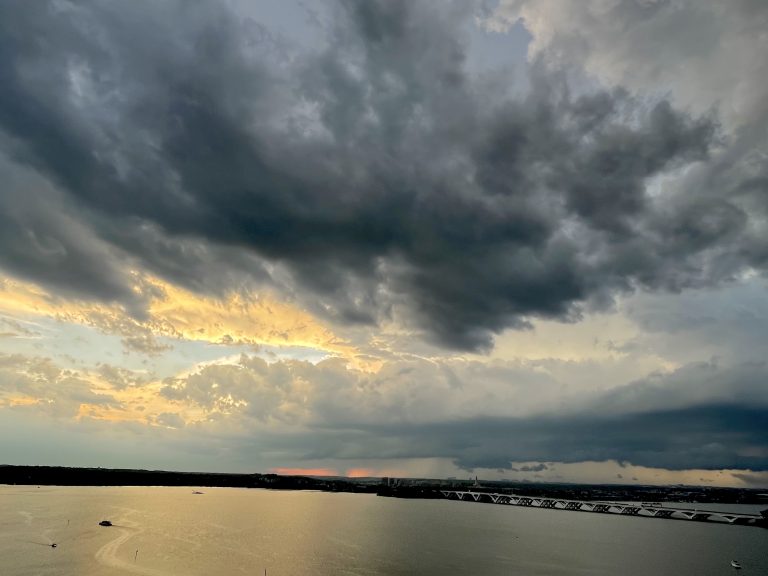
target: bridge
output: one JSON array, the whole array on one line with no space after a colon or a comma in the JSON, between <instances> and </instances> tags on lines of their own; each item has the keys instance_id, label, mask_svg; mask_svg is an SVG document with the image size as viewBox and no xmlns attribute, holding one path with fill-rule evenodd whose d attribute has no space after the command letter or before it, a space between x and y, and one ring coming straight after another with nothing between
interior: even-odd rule
<instances>
[{"instance_id":1,"label":"bridge","mask_svg":"<svg viewBox=\"0 0 768 576\"><path fill-rule=\"evenodd\" d=\"M682 520L766 527L766 520L759 514L751 514L690 509L673 506L665 506L658 503L627 503L607 501L583 501L557 498L525 496L472 491L440 490L441 494L447 499L475 502L481 502L504 505L609 514L654 518Z\"/></svg>"}]
</instances>

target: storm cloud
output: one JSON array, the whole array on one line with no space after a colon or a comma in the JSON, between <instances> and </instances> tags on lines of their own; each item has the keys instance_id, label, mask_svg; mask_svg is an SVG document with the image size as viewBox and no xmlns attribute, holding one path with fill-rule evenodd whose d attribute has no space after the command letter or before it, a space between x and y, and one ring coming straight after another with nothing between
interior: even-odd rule
<instances>
[{"instance_id":1,"label":"storm cloud","mask_svg":"<svg viewBox=\"0 0 768 576\"><path fill-rule=\"evenodd\" d=\"M137 267L202 292L223 293L249 283L278 287L316 312L341 324L374 323L393 318L444 347L475 350L492 347L493 335L511 327L526 327L531 318L577 319L583 310L609 305L616 294L640 289L677 291L688 287L716 285L752 268L763 270L768 252L758 233L766 214L764 172L743 160L750 151L721 137L714 114L687 112L663 98L634 95L624 88L580 88L542 59L532 64L526 95L468 69L466 24L476 7L467 2L343 1L329 5L325 42L310 51L273 36L266 27L221 5L178 2L5 2L0 5L0 127L4 172L24 174L6 187L3 198L25 198L2 212L2 265L13 274L90 298L121 302L141 315L142 300L131 287L128 270ZM63 209L50 214L53 198ZM666 191L662 177L676 178ZM86 250L79 240L93 236Z\"/></svg>"}]
</instances>

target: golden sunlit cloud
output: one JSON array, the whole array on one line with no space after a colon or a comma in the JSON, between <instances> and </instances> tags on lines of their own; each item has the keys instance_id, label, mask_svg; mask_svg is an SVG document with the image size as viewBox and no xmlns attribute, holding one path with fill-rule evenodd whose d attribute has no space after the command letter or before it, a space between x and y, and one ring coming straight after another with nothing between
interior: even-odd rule
<instances>
[{"instance_id":1,"label":"golden sunlit cloud","mask_svg":"<svg viewBox=\"0 0 768 576\"><path fill-rule=\"evenodd\" d=\"M81 403L76 420L87 418L112 422L132 422L145 425L170 427L163 421L163 416L173 415L180 424L200 422L205 421L208 416L208 412L196 406L167 399L159 393L163 385L157 381L140 387L130 387L118 390L111 388L109 383L99 379L97 375L87 374L88 379L92 386L91 390L97 393L108 394L115 399L115 404L97 404Z\"/></svg>"},{"instance_id":2,"label":"golden sunlit cloud","mask_svg":"<svg viewBox=\"0 0 768 576\"><path fill-rule=\"evenodd\" d=\"M42 401L38 398L27 396L12 396L7 398L0 398L0 407L34 406Z\"/></svg>"},{"instance_id":3,"label":"golden sunlit cloud","mask_svg":"<svg viewBox=\"0 0 768 576\"><path fill-rule=\"evenodd\" d=\"M148 353L160 353L168 347L156 341L156 337L169 337L217 344L295 346L307 347L346 357L354 356L354 348L339 338L309 313L266 294L233 294L219 299L194 293L155 278L140 277L136 274L137 288L147 295L147 319L138 319L128 314L122 306L96 303L57 297L33 284L8 278L0 279L0 311L16 315L49 317L60 321L88 325L106 333L120 335L127 347Z\"/></svg>"},{"instance_id":4,"label":"golden sunlit cloud","mask_svg":"<svg viewBox=\"0 0 768 576\"><path fill-rule=\"evenodd\" d=\"M207 409L191 403L168 398L162 394L163 382L144 377L132 371L118 369L102 364L96 369L81 369L63 368L50 358L17 354L0 354L0 381L5 385L0 388L0 408L38 413L54 419L76 421L87 419L116 423L132 423L155 427L178 428L190 424L205 422L219 411L215 407Z\"/></svg>"},{"instance_id":5,"label":"golden sunlit cloud","mask_svg":"<svg viewBox=\"0 0 768 576\"><path fill-rule=\"evenodd\" d=\"M350 353L351 346L341 341L327 328L323 326L307 312L267 296L234 294L225 299L207 298L158 280L151 281L163 293L163 297L152 299L149 309L150 316L158 332L168 336L179 336L185 339L227 344L262 344L304 346L339 353Z\"/></svg>"}]
</instances>

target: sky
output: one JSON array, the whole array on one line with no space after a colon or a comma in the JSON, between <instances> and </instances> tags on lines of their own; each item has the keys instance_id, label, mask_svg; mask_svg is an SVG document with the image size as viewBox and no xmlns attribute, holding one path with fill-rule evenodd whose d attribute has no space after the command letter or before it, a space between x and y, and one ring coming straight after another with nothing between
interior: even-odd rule
<instances>
[{"instance_id":1,"label":"sky","mask_svg":"<svg viewBox=\"0 0 768 576\"><path fill-rule=\"evenodd\" d=\"M307 474L767 487L768 470L768 4L762 0L307 0L131 1L5 0L0 9L0 463Z\"/></svg>"}]
</instances>

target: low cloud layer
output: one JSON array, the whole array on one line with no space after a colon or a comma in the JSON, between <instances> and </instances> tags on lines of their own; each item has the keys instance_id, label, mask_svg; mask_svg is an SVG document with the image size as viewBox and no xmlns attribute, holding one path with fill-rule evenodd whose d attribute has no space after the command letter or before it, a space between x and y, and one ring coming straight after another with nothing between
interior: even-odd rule
<instances>
[{"instance_id":1,"label":"low cloud layer","mask_svg":"<svg viewBox=\"0 0 768 576\"><path fill-rule=\"evenodd\" d=\"M522 366L507 365L487 366L476 363L393 362L374 375L348 370L339 361L266 363L261 359L243 357L238 364L208 367L185 379L168 381L163 393L168 399L191 402L241 422L243 429L258 429L259 450L281 449L302 460L345 459L404 459L437 457L450 459L463 469L496 468L514 471L513 462L540 461L571 462L615 460L636 465L672 469L768 469L768 393L764 385L768 372L764 363L734 369L701 363L586 397L567 392L557 381ZM474 385L461 390L454 389L469 381ZM242 438L244 450L254 449Z\"/></svg>"},{"instance_id":2,"label":"low cloud layer","mask_svg":"<svg viewBox=\"0 0 768 576\"><path fill-rule=\"evenodd\" d=\"M722 148L713 116L689 114L664 100L633 97L625 89L578 89L542 61L531 66L529 94L515 98L502 81L489 81L468 71L466 22L472 18L472 6L461 3L348 1L329 6L333 21L325 42L312 52L287 45L258 23L214 5L38 2L5 4L0 31L0 69L4 78L0 112L5 171L21 174L7 185L2 265L16 275L91 298L121 301L140 315L144 300L131 289L126 270L137 266L202 291L221 293L249 281L286 290L315 311L341 323L374 323L387 318L423 331L432 340L452 349L488 349L494 334L540 316L574 321L584 306L604 306L617 293L636 289L673 290L722 282L750 267L764 268L765 245L758 235L765 213L759 176L743 167L742 152ZM716 197L693 176L658 194L648 188L660 178L686 168L709 175L719 165ZM735 154L736 164L725 170L720 159Z\"/></svg>"},{"instance_id":3,"label":"low cloud layer","mask_svg":"<svg viewBox=\"0 0 768 576\"><path fill-rule=\"evenodd\" d=\"M731 367L701 362L609 389L587 392L571 387L545 370L545 363L404 359L385 362L376 373L355 369L336 357L321 361L277 360L269 362L257 356L241 355L238 359L206 365L190 373L158 381L150 375L104 364L89 370L65 370L44 357L0 356L0 407L9 415L25 414L31 419L47 417L53 425L70 426L75 418L88 427L124 429L145 439L156 437L178 445L194 456L200 446L215 459L234 458L236 462L349 462L403 462L424 459L443 459L464 470L487 469L514 472L542 472L546 462L572 463L614 461L647 468L768 471L768 391L764 385L768 372L765 362Z\"/></svg>"}]
</instances>

